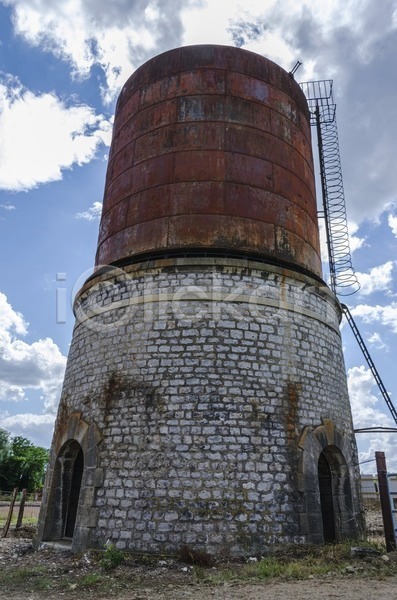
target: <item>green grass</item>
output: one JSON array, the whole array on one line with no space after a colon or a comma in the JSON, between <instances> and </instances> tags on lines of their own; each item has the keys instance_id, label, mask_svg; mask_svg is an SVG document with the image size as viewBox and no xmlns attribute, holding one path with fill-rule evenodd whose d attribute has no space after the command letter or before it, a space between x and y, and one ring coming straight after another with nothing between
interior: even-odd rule
<instances>
[{"instance_id":1,"label":"green grass","mask_svg":"<svg viewBox=\"0 0 397 600\"><path fill-rule=\"evenodd\" d=\"M104 579L100 574L94 573L90 573L80 578L78 582L78 586L87 587L92 587L97 585L101 583L103 583Z\"/></svg>"},{"instance_id":2,"label":"green grass","mask_svg":"<svg viewBox=\"0 0 397 600\"><path fill-rule=\"evenodd\" d=\"M358 576L368 576L382 578L397 574L397 564L391 562L385 563L378 557L374 559L354 559L351 555L351 546L359 544L344 543L335 545L317 546L285 546L273 555L261 559L256 562L225 569L219 568L216 573L207 572L199 574L199 578L213 584L220 584L230 581L260 581L277 579L286 580L300 580L312 578L321 578L335 576L342 576L354 574ZM378 544L362 543L360 547L370 547L384 554L385 548Z\"/></svg>"},{"instance_id":3,"label":"green grass","mask_svg":"<svg viewBox=\"0 0 397 600\"><path fill-rule=\"evenodd\" d=\"M24 517L22 521L22 526L28 526L37 525L38 521L38 517L34 517ZM4 517L0 517L0 530L5 526L6 522L6 518ZM12 519L11 520L11 526L12 526L16 524L18 515L13 515Z\"/></svg>"},{"instance_id":4,"label":"green grass","mask_svg":"<svg viewBox=\"0 0 397 600\"><path fill-rule=\"evenodd\" d=\"M35 586L40 585L40 580L44 580L49 581L47 568L43 566L36 566L38 567L16 568L10 572L0 573L0 588L9 589L20 587L21 585L33 581Z\"/></svg>"},{"instance_id":5,"label":"green grass","mask_svg":"<svg viewBox=\"0 0 397 600\"><path fill-rule=\"evenodd\" d=\"M327 577L353 577L385 579L392 575L397 575L397 565L392 555L387 563L382 559L381 555L358 559L351 556L351 546L366 546L384 553L384 547L375 544L355 543L321 546L283 546L256 562L217 563L215 567L195 564L190 567L188 580L184 574L179 580L174 567L179 565L175 560L169 573L166 568L161 575L154 577L157 583L162 579L165 585L171 580L188 585L205 584L213 587L235 582L245 583L250 582L255 583L279 580L302 580L310 578L323 579ZM45 591L68 593L72 591L82 600L94 597L101 598L109 598L122 591L142 586L150 588L153 581L153 569L158 569L158 557L145 558L138 565L145 564L145 569L136 570L136 560L128 561L128 555L109 545L104 552L100 552L92 558L90 567L84 564L84 571L80 572L78 568L49 570L47 565L24 567L10 566L8 572L0 571L0 590L7 592L10 598L16 591L42 591L45 598ZM120 569L113 570L122 563Z\"/></svg>"},{"instance_id":6,"label":"green grass","mask_svg":"<svg viewBox=\"0 0 397 600\"><path fill-rule=\"evenodd\" d=\"M34 579L32 587L35 590L42 590L42 591L51 589L53 587L53 583L50 578L46 577L42 576L44 577L37 578L35 581Z\"/></svg>"},{"instance_id":7,"label":"green grass","mask_svg":"<svg viewBox=\"0 0 397 600\"><path fill-rule=\"evenodd\" d=\"M64 574L66 576L54 578L48 571L47 567L43 566L36 566L38 567L18 568L6 573L0 573L0 589L11 592L18 590L25 590L43 591L51 589L54 591L56 589L63 592L71 588L74 590L88 590L93 588L99 591L98 597L100 597L108 591L110 586L116 587L116 577L113 581L112 577L106 577L98 573L93 572L77 578L71 581L69 574Z\"/></svg>"},{"instance_id":8,"label":"green grass","mask_svg":"<svg viewBox=\"0 0 397 600\"><path fill-rule=\"evenodd\" d=\"M261 559L258 563L247 565L244 571L245 578L253 578L262 580L278 578L285 579L307 579L311 577L323 577L331 572L335 573L343 573L348 563L344 561L336 563L331 563L307 559L285 562L272 557Z\"/></svg>"}]
</instances>

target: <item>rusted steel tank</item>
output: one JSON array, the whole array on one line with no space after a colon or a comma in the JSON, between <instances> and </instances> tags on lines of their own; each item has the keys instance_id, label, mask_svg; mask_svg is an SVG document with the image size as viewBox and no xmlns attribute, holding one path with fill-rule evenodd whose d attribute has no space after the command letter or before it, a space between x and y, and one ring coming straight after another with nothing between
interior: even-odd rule
<instances>
[{"instance_id":1,"label":"rusted steel tank","mask_svg":"<svg viewBox=\"0 0 397 600\"><path fill-rule=\"evenodd\" d=\"M321 277L321 266L308 107L300 87L287 72L266 58L238 48L210 45L184 47L166 52L150 60L136 71L125 84L118 101L108 168L96 264L115 264L150 255L170 255L174 252L220 252L254 256L280 264L293 265Z\"/></svg>"}]
</instances>

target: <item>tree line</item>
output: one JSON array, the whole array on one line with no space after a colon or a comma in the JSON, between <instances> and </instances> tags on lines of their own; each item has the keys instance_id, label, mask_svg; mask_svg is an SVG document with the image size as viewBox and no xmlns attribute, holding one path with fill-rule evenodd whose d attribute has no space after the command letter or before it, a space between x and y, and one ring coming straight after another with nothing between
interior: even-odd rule
<instances>
[{"instance_id":1,"label":"tree line","mask_svg":"<svg viewBox=\"0 0 397 600\"><path fill-rule=\"evenodd\" d=\"M11 491L16 487L20 489L26 488L28 492L34 492L42 489L49 456L49 450L35 445L27 439L20 436L12 437L10 433L4 429L0 429L0 490L5 491Z\"/></svg>"}]
</instances>

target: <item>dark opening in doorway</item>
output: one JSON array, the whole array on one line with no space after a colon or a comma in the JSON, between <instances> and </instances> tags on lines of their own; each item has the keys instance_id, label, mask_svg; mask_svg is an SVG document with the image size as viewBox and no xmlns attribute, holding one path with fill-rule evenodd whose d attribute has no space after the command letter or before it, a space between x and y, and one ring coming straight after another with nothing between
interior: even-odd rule
<instances>
[{"instance_id":1,"label":"dark opening in doorway","mask_svg":"<svg viewBox=\"0 0 397 600\"><path fill-rule=\"evenodd\" d=\"M332 483L332 475L330 466L324 453L322 452L319 457L318 468L319 487L322 518L324 542L326 543L330 543L334 542L336 538L335 523L334 505Z\"/></svg>"}]
</instances>

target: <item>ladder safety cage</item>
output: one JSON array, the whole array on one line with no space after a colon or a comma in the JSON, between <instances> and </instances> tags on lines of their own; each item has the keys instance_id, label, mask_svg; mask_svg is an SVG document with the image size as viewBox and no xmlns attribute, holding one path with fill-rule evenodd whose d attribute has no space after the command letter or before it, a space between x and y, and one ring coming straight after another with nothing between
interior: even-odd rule
<instances>
[{"instance_id":1,"label":"ladder safety cage","mask_svg":"<svg viewBox=\"0 0 397 600\"><path fill-rule=\"evenodd\" d=\"M352 265L345 202L336 118L336 105L333 98L333 80L321 80L301 83L300 85L307 99L310 115L310 125L316 128L318 145L323 209L318 216L324 219L325 225L327 247L329 260L330 286L335 295L347 296L355 293L361 288ZM397 412L386 389L348 307L341 303L341 308L350 326L396 425L397 425ZM392 430L391 428L365 428L355 432L363 432L375 429Z\"/></svg>"},{"instance_id":2,"label":"ladder safety cage","mask_svg":"<svg viewBox=\"0 0 397 600\"><path fill-rule=\"evenodd\" d=\"M302 83L300 85L306 97L309 108L311 125L316 127L319 153L321 184L323 203L323 211L319 213L319 217L324 219L329 260L330 280L330 287L336 295L347 296L353 294L359 290L360 286L352 265L341 164L336 116L336 105L333 98L333 80L322 80Z\"/></svg>"}]
</instances>

